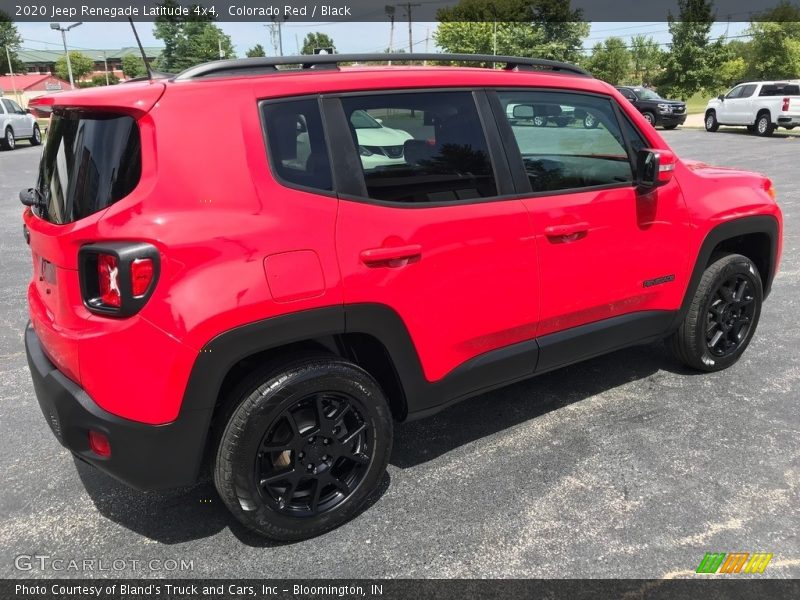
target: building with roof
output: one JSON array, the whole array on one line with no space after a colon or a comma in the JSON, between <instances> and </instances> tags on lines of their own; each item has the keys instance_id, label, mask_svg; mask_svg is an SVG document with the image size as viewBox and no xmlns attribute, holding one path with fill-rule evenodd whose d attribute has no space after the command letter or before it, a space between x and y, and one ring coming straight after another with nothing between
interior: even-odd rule
<instances>
[{"instance_id":1,"label":"building with roof","mask_svg":"<svg viewBox=\"0 0 800 600\"><path fill-rule=\"evenodd\" d=\"M46 94L70 88L69 82L61 79L56 76L49 73L41 74L29 74L11 75L0 76L0 96L8 97L15 100L24 107L26 107L30 99Z\"/></svg>"},{"instance_id":2,"label":"building with roof","mask_svg":"<svg viewBox=\"0 0 800 600\"><path fill-rule=\"evenodd\" d=\"M138 47L126 47L119 49L91 50L71 49L87 56L94 61L94 72L85 78L90 79L96 75L103 75L107 72L123 80L122 63L122 57L130 55L140 58L141 54ZM17 50L16 54L20 61L24 63L27 74L55 74L55 63L64 56L63 50ZM144 47L145 53L151 63L161 55L163 48L159 47Z\"/></svg>"}]
</instances>

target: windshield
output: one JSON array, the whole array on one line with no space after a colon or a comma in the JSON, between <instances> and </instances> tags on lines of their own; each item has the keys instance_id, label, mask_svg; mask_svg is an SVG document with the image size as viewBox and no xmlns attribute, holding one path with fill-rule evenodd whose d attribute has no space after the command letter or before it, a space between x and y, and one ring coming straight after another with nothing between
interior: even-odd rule
<instances>
[{"instance_id":1,"label":"windshield","mask_svg":"<svg viewBox=\"0 0 800 600\"><path fill-rule=\"evenodd\" d=\"M61 224L76 221L103 209L129 194L138 183L141 173L141 147L138 127L132 117L115 115L54 114L50 123L46 145L42 155L37 186L42 206L40 217L54 223Z\"/></svg>"},{"instance_id":2,"label":"windshield","mask_svg":"<svg viewBox=\"0 0 800 600\"><path fill-rule=\"evenodd\" d=\"M362 110L356 110L351 114L350 121L355 129L361 129L382 128L381 124L366 112Z\"/></svg>"},{"instance_id":3,"label":"windshield","mask_svg":"<svg viewBox=\"0 0 800 600\"><path fill-rule=\"evenodd\" d=\"M644 88L636 88L635 92L640 99L645 100L658 100L662 99L659 94L652 90Z\"/></svg>"}]
</instances>

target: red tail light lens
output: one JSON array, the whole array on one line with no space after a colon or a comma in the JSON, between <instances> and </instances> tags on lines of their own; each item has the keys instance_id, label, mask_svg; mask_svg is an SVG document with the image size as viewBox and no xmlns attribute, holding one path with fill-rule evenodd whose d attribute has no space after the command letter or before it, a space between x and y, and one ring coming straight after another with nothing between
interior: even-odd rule
<instances>
[{"instance_id":1,"label":"red tail light lens","mask_svg":"<svg viewBox=\"0 0 800 600\"><path fill-rule=\"evenodd\" d=\"M148 258L140 258L132 261L131 266L131 286L133 297L141 297L146 293L154 277L154 265L152 259Z\"/></svg>"},{"instance_id":2,"label":"red tail light lens","mask_svg":"<svg viewBox=\"0 0 800 600\"><path fill-rule=\"evenodd\" d=\"M121 298L118 263L116 256L105 254L100 254L97 258L98 284L100 295L100 299L104 305L117 308L121 306Z\"/></svg>"},{"instance_id":3,"label":"red tail light lens","mask_svg":"<svg viewBox=\"0 0 800 600\"><path fill-rule=\"evenodd\" d=\"M788 111L789 109L790 98L784 96L782 106L782 111Z\"/></svg>"},{"instance_id":4,"label":"red tail light lens","mask_svg":"<svg viewBox=\"0 0 800 600\"><path fill-rule=\"evenodd\" d=\"M106 316L123 318L132 316L144 307L156 288L160 273L160 256L158 251L153 245L143 242L111 241L84 245L78 252L78 267L82 298L85 306L90 312Z\"/></svg>"},{"instance_id":5,"label":"red tail light lens","mask_svg":"<svg viewBox=\"0 0 800 600\"><path fill-rule=\"evenodd\" d=\"M103 433L91 430L88 433L89 446L92 452L99 456L107 458L111 456L111 450L110 443L107 436Z\"/></svg>"}]
</instances>

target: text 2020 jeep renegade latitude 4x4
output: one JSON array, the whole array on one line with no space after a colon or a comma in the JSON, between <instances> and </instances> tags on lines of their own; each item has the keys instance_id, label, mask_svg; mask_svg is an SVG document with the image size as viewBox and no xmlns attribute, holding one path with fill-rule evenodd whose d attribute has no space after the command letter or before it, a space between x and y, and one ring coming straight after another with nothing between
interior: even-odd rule
<instances>
[{"instance_id":1,"label":"text 2020 jeep renegade latitude 4x4","mask_svg":"<svg viewBox=\"0 0 800 600\"><path fill-rule=\"evenodd\" d=\"M681 361L703 371L722 369L737 361L755 332L762 304L775 275L781 251L781 217L771 182L764 176L679 160L637 110L613 88L572 66L529 59L473 57L508 68L339 68L334 61L365 62L373 57L332 55L282 59L303 67L276 70L277 59L222 61L193 68L171 78L51 95L51 123L36 187L22 192L25 232L34 259L28 294L31 324L25 335L30 370L41 408L56 437L77 456L138 489L192 485L209 457L219 495L238 520L266 536L288 540L318 535L354 516L384 474L392 443L392 422L430 414L460 399L635 343L666 338ZM578 121L559 128L509 122L507 106L551 106L595 116L599 125L588 130ZM191 123L214 123L214 136ZM383 127L397 133L377 137L370 129Z\"/></svg>"}]
</instances>

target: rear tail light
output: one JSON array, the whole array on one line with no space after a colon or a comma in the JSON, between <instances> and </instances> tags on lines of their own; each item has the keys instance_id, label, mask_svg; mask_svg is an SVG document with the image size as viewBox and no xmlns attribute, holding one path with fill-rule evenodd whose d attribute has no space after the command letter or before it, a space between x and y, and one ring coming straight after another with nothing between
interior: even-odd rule
<instances>
[{"instance_id":1,"label":"rear tail light","mask_svg":"<svg viewBox=\"0 0 800 600\"><path fill-rule=\"evenodd\" d=\"M134 297L140 297L145 295L151 284L154 276L154 267L152 258L140 258L132 261L131 266L131 283L132 293Z\"/></svg>"},{"instance_id":2,"label":"rear tail light","mask_svg":"<svg viewBox=\"0 0 800 600\"><path fill-rule=\"evenodd\" d=\"M790 98L788 97L784 97L783 100L782 107L782 111L784 111L784 112L789 110Z\"/></svg>"},{"instance_id":3,"label":"rear tail light","mask_svg":"<svg viewBox=\"0 0 800 600\"><path fill-rule=\"evenodd\" d=\"M116 308L121 307L121 298L118 261L115 256L107 254L98 254L97 259L97 271L99 291L99 298L103 305Z\"/></svg>"},{"instance_id":4,"label":"rear tail light","mask_svg":"<svg viewBox=\"0 0 800 600\"><path fill-rule=\"evenodd\" d=\"M93 453L101 457L107 458L111 456L111 450L110 443L107 436L103 433L92 430L91 429L88 433L89 447Z\"/></svg>"},{"instance_id":5,"label":"rear tail light","mask_svg":"<svg viewBox=\"0 0 800 600\"><path fill-rule=\"evenodd\" d=\"M144 243L110 242L83 246L79 252L79 273L81 289L84 305L93 313L111 316L125 317L133 315L141 309L150 297L156 285L159 273L159 254L154 246Z\"/></svg>"}]
</instances>

